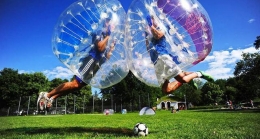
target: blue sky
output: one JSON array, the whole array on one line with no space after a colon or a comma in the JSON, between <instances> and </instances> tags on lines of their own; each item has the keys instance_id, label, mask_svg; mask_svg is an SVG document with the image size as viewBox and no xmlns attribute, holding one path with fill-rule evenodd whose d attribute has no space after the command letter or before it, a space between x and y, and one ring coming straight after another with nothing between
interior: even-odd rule
<instances>
[{"instance_id":1,"label":"blue sky","mask_svg":"<svg viewBox=\"0 0 260 139\"><path fill-rule=\"evenodd\" d=\"M52 47L51 40L54 28L60 14L71 4L76 0L1 0L0 7L0 70L7 68L11 68L20 72L27 72L31 73L36 72L43 72L50 80L56 77L61 78L71 78L72 74L55 56L52 51ZM253 43L260 34L260 0L198 0L208 13L212 23L214 36L213 39L213 48L209 56L202 62L190 69L191 71L203 70L213 75L215 79L232 77L236 62L241 59L242 52L258 52L253 48ZM130 5L131 0L119 0L126 11Z\"/></svg>"}]
</instances>

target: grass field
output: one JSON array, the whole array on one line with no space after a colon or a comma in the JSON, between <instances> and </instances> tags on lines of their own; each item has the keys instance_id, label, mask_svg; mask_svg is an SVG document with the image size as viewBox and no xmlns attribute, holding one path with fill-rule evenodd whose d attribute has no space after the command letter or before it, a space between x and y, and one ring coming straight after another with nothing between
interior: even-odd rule
<instances>
[{"instance_id":1,"label":"grass field","mask_svg":"<svg viewBox=\"0 0 260 139\"><path fill-rule=\"evenodd\" d=\"M157 111L155 115L151 116L139 116L138 113L116 114L107 116L100 114L84 114L62 115L52 115L24 116L0 117L0 139L15 138L23 139L35 138L39 139L44 138L46 139L57 138L63 139L68 138L119 138L123 139L128 138L134 138L132 129L136 123L141 122L145 123L149 129L149 135L143 138L166 139L173 139L177 138L190 139L212 139L216 138L225 139L260 139L260 110L241 110L237 111L223 110L202 110L200 111L191 110L187 111L183 111L173 114L168 111Z\"/></svg>"}]
</instances>

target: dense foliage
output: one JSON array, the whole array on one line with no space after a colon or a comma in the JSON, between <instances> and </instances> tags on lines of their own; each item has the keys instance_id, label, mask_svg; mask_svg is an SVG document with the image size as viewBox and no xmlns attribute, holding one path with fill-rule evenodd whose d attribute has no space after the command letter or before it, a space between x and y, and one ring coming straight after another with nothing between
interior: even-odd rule
<instances>
[{"instance_id":1,"label":"dense foliage","mask_svg":"<svg viewBox=\"0 0 260 139\"><path fill-rule=\"evenodd\" d=\"M255 48L258 49L259 49L260 45L260 36L257 36L255 41L254 44Z\"/></svg>"}]
</instances>

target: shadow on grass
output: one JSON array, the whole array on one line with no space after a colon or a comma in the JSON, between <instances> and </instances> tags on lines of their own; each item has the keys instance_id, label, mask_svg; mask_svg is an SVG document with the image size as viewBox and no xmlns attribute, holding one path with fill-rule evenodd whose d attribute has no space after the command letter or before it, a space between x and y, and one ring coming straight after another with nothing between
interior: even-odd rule
<instances>
[{"instance_id":1,"label":"shadow on grass","mask_svg":"<svg viewBox=\"0 0 260 139\"><path fill-rule=\"evenodd\" d=\"M3 130L0 130L0 134L3 135L19 134L17 135L25 134L30 135L45 134L50 133L48 134L63 135L74 133L92 133L93 135L104 134L112 134L118 136L133 136L133 130L131 129L125 128L121 128L103 127L65 127L61 128L45 127L44 128L38 127L21 127L19 128L15 128Z\"/></svg>"},{"instance_id":2,"label":"shadow on grass","mask_svg":"<svg viewBox=\"0 0 260 139\"><path fill-rule=\"evenodd\" d=\"M219 112L234 113L260 113L260 109L202 109L200 110L194 110L194 112Z\"/></svg>"}]
</instances>

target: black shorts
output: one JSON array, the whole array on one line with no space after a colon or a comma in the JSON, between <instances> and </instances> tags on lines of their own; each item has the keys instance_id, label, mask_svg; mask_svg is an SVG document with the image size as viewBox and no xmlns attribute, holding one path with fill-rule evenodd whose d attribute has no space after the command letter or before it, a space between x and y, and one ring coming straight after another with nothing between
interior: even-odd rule
<instances>
[{"instance_id":1,"label":"black shorts","mask_svg":"<svg viewBox=\"0 0 260 139\"><path fill-rule=\"evenodd\" d=\"M83 59L83 63L79 69L79 72L83 78L84 81L90 82L90 81L94 76L99 69L101 65L106 61L104 59L106 58L101 58L100 60L96 60L91 56L89 56Z\"/></svg>"},{"instance_id":2,"label":"black shorts","mask_svg":"<svg viewBox=\"0 0 260 139\"><path fill-rule=\"evenodd\" d=\"M83 85L88 85L77 76L75 74L74 77L77 81L79 83Z\"/></svg>"}]
</instances>

